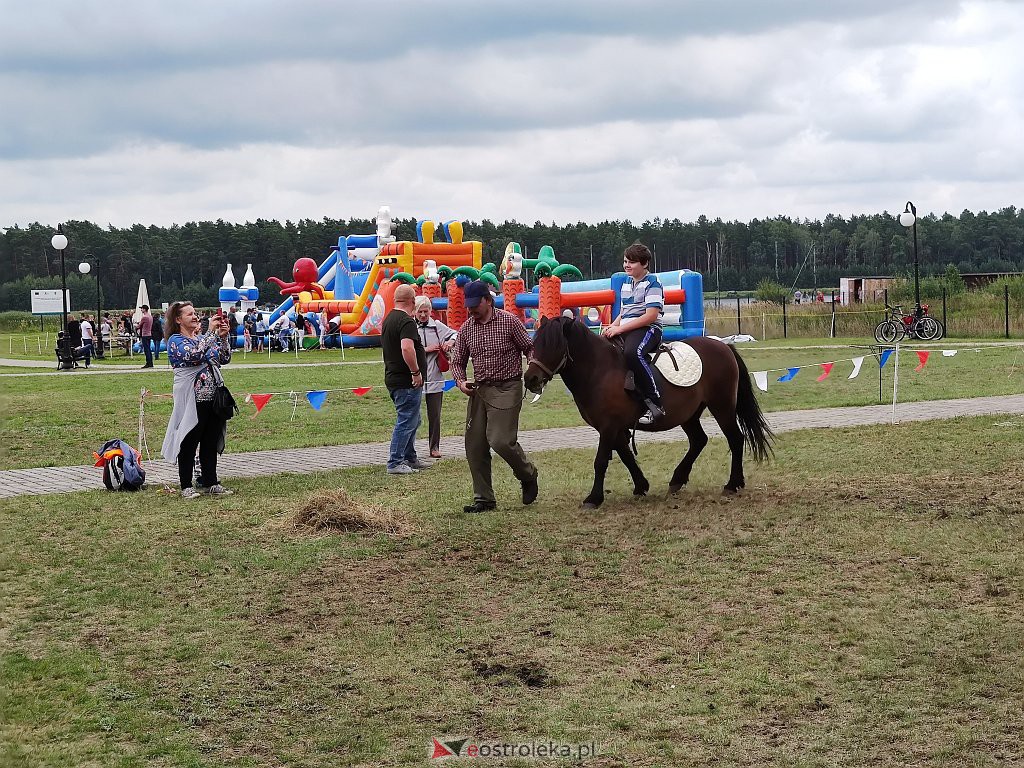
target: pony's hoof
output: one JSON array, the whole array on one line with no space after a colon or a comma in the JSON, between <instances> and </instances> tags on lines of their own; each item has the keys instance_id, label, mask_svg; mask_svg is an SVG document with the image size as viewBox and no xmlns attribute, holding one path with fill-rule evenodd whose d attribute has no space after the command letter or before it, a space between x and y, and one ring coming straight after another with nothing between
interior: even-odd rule
<instances>
[{"instance_id":1,"label":"pony's hoof","mask_svg":"<svg viewBox=\"0 0 1024 768\"><path fill-rule=\"evenodd\" d=\"M669 493L674 494L678 492L683 488L684 484L682 483L670 483L669 488Z\"/></svg>"},{"instance_id":2,"label":"pony's hoof","mask_svg":"<svg viewBox=\"0 0 1024 768\"><path fill-rule=\"evenodd\" d=\"M596 510L600 506L599 502L585 501L581 504L581 508L585 510Z\"/></svg>"},{"instance_id":3,"label":"pony's hoof","mask_svg":"<svg viewBox=\"0 0 1024 768\"><path fill-rule=\"evenodd\" d=\"M723 487L722 496L730 496L738 494L739 490L738 488L731 488L728 486Z\"/></svg>"}]
</instances>

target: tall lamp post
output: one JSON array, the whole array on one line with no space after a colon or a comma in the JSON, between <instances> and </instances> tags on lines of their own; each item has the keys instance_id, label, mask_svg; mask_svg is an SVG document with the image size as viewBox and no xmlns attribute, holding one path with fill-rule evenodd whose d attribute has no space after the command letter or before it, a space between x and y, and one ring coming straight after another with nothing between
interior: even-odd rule
<instances>
[{"instance_id":1,"label":"tall lamp post","mask_svg":"<svg viewBox=\"0 0 1024 768\"><path fill-rule=\"evenodd\" d=\"M99 330L101 319L101 302L99 272L99 262L97 258L95 275L96 279L96 289L97 311L93 324L94 342L96 349L96 356L100 358L104 357L103 341ZM90 262L81 262L78 266L79 271L83 276L89 274L92 269ZM93 254L87 254L90 258Z\"/></svg>"},{"instance_id":2,"label":"tall lamp post","mask_svg":"<svg viewBox=\"0 0 1024 768\"><path fill-rule=\"evenodd\" d=\"M71 353L70 348L71 341L67 334L69 309L67 301L67 295L66 272L64 251L68 245L68 239L58 227L58 232L51 239L51 246L60 253L62 289L62 311L63 318L61 327L64 350L69 358Z\"/></svg>"},{"instance_id":3,"label":"tall lamp post","mask_svg":"<svg viewBox=\"0 0 1024 768\"><path fill-rule=\"evenodd\" d=\"M913 232L914 254L914 276L915 298L915 316L919 317L921 313L920 288L919 281L919 269L918 240L916 224L916 208L912 202L908 201L905 207L905 211L899 215L900 224L907 228L912 228Z\"/></svg>"}]
</instances>

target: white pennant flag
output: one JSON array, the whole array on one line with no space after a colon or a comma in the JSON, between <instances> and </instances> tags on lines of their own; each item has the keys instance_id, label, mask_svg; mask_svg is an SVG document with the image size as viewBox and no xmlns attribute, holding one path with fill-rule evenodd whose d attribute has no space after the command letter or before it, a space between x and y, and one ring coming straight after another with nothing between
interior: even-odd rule
<instances>
[{"instance_id":1,"label":"white pennant flag","mask_svg":"<svg viewBox=\"0 0 1024 768\"><path fill-rule=\"evenodd\" d=\"M764 392L768 392L768 382L767 371L755 371L753 374L757 387Z\"/></svg>"},{"instance_id":2,"label":"white pennant flag","mask_svg":"<svg viewBox=\"0 0 1024 768\"><path fill-rule=\"evenodd\" d=\"M859 374L864 358L862 355L861 357L853 358L854 369L848 378L851 379L856 378Z\"/></svg>"},{"instance_id":3,"label":"white pennant flag","mask_svg":"<svg viewBox=\"0 0 1024 768\"><path fill-rule=\"evenodd\" d=\"M958 350L953 349L955 350L943 350L941 354L945 357L952 357L956 355L958 351Z\"/></svg>"}]
</instances>

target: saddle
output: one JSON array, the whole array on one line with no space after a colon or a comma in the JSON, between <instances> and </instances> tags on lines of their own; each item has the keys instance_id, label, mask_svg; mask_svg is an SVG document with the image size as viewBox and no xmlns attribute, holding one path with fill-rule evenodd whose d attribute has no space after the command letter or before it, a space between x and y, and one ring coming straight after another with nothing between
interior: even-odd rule
<instances>
[{"instance_id":1,"label":"saddle","mask_svg":"<svg viewBox=\"0 0 1024 768\"><path fill-rule=\"evenodd\" d=\"M702 362L696 351L689 345L684 342L678 341L660 344L654 353L652 363L668 383L676 386L685 387L692 386L698 382L702 374ZM632 371L627 371L625 385L625 390L635 390L635 384Z\"/></svg>"}]
</instances>

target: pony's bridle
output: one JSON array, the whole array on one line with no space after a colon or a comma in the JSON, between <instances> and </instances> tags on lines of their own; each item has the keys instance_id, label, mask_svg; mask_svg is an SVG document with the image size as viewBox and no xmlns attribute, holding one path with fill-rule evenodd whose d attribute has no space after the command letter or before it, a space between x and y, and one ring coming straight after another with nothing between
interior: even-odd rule
<instances>
[{"instance_id":1,"label":"pony's bridle","mask_svg":"<svg viewBox=\"0 0 1024 768\"><path fill-rule=\"evenodd\" d=\"M571 359L567 346L566 351L557 365L552 369L550 369L536 358L531 359L532 363L542 370L545 375L544 385L550 382L555 376Z\"/></svg>"}]
</instances>

